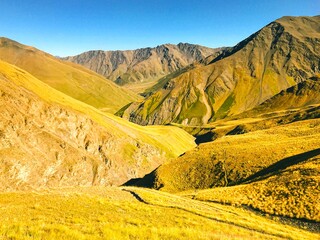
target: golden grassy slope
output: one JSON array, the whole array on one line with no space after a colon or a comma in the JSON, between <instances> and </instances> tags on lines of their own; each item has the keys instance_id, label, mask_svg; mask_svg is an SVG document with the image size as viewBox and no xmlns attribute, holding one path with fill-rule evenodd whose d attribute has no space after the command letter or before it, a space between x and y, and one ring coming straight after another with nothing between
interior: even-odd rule
<instances>
[{"instance_id":1,"label":"golden grassy slope","mask_svg":"<svg viewBox=\"0 0 320 240\"><path fill-rule=\"evenodd\" d=\"M7 239L236 239L316 239L318 235L307 231L279 223L257 215L247 210L213 203L205 203L151 190L132 188L83 188L61 189L37 192L17 192L0 194L0 237Z\"/></svg>"},{"instance_id":2,"label":"golden grassy slope","mask_svg":"<svg viewBox=\"0 0 320 240\"><path fill-rule=\"evenodd\" d=\"M84 103L74 99L48 86L25 71L7 63L0 61L0 91L1 95L0 102L0 163L5 167L1 169L1 188L7 189L13 189L26 186L35 187L67 185L90 185L95 184L104 185L121 184L132 178L142 176L156 167L168 158L175 157L187 150L194 147L193 137L179 128L162 126L142 127L128 122L111 114L104 113Z\"/></svg>"},{"instance_id":3,"label":"golden grassy slope","mask_svg":"<svg viewBox=\"0 0 320 240\"><path fill-rule=\"evenodd\" d=\"M54 57L37 49L23 45L6 38L0 38L0 59L23 69L27 71L40 80L46 83L52 87L76 99L108 112L114 113L122 107L130 102L140 99L138 96L126 90L121 88L112 82L94 72L87 69L79 65L68 62L61 61Z\"/></svg>"},{"instance_id":4,"label":"golden grassy slope","mask_svg":"<svg viewBox=\"0 0 320 240\"><path fill-rule=\"evenodd\" d=\"M320 205L319 201L320 197L320 151L318 148L318 155L300 163L291 166L281 170L278 169L270 173L270 177L263 176L255 178L250 183L232 187L211 189L198 192L192 197L204 201L212 201L238 205L246 205L269 214L312 220L320 222Z\"/></svg>"},{"instance_id":5,"label":"golden grassy slope","mask_svg":"<svg viewBox=\"0 0 320 240\"><path fill-rule=\"evenodd\" d=\"M260 130L246 134L225 136L216 140L217 141L202 144L182 156L159 167L154 173L155 180L154 187L167 191L181 191L191 189L202 189L235 184L281 160L292 156L320 148L320 119L315 119L296 122L286 125L274 127L266 130Z\"/></svg>"},{"instance_id":6,"label":"golden grassy slope","mask_svg":"<svg viewBox=\"0 0 320 240\"><path fill-rule=\"evenodd\" d=\"M180 155L183 151L182 149L193 147L192 137L179 128L167 126L154 126L142 127L115 116L112 114L104 113L86 104L76 100L51 88L47 85L38 80L26 72L3 62L0 62L0 73L16 84L21 86L33 92L41 98L47 101L54 102L84 113L107 129L109 132L119 136L130 136L143 141L148 140L162 147L174 156ZM175 144L168 144L171 140L175 140ZM138 136L140 132L142 136ZM181 139L178 142L177 139Z\"/></svg>"}]
</instances>

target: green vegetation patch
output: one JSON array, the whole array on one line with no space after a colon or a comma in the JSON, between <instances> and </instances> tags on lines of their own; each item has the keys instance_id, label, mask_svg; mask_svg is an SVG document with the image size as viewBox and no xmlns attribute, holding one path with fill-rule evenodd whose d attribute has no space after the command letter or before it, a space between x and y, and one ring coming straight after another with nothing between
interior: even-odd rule
<instances>
[{"instance_id":1,"label":"green vegetation patch","mask_svg":"<svg viewBox=\"0 0 320 240\"><path fill-rule=\"evenodd\" d=\"M229 95L227 99L226 99L222 105L218 110L215 115L214 118L217 119L223 118L227 116L231 108L234 103L235 99L234 95L233 93Z\"/></svg>"},{"instance_id":2,"label":"green vegetation patch","mask_svg":"<svg viewBox=\"0 0 320 240\"><path fill-rule=\"evenodd\" d=\"M187 110L183 111L182 119L184 119L189 118L187 119L197 118L201 119L206 113L207 110L205 105L201 102L199 101L197 101L191 105Z\"/></svg>"}]
</instances>

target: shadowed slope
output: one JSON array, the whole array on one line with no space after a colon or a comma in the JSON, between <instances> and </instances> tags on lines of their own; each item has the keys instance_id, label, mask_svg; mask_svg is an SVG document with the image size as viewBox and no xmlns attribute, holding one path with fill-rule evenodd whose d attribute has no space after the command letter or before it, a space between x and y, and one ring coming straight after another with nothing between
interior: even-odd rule
<instances>
[{"instance_id":1,"label":"shadowed slope","mask_svg":"<svg viewBox=\"0 0 320 240\"><path fill-rule=\"evenodd\" d=\"M114 113L115 112L128 103L139 99L139 97L132 93L119 87L112 82L97 74L79 65L62 61L48 54L34 48L26 46L6 38L0 38L0 59L23 69L27 71L40 80L46 83L52 87L76 99L108 112Z\"/></svg>"},{"instance_id":2,"label":"shadowed slope","mask_svg":"<svg viewBox=\"0 0 320 240\"><path fill-rule=\"evenodd\" d=\"M144 125L149 124L165 124L173 122L189 125L201 125L214 120L241 113L253 108L282 91L303 81L310 78L317 78L319 74L320 30L319 31L320 16L314 17L285 17L271 23L246 39L233 48L223 51L206 66L200 65L169 80L163 88L157 91L142 102L134 103L124 111L123 116L134 122Z\"/></svg>"},{"instance_id":3,"label":"shadowed slope","mask_svg":"<svg viewBox=\"0 0 320 240\"><path fill-rule=\"evenodd\" d=\"M243 182L248 182L257 181L266 178L279 172L291 166L308 160L318 155L320 155L320 148L309 151L293 156L283 159L260 171L252 175L244 180Z\"/></svg>"},{"instance_id":4,"label":"shadowed slope","mask_svg":"<svg viewBox=\"0 0 320 240\"><path fill-rule=\"evenodd\" d=\"M57 91L40 81L23 70L4 62L0 61L0 150L0 161L1 165L0 176L0 189L5 190L27 188L85 185L114 185L120 184L133 177L140 177L155 168L166 159L177 156L194 146L193 137L179 128L158 126L146 127L141 127L109 114L100 112L94 108Z\"/></svg>"}]
</instances>

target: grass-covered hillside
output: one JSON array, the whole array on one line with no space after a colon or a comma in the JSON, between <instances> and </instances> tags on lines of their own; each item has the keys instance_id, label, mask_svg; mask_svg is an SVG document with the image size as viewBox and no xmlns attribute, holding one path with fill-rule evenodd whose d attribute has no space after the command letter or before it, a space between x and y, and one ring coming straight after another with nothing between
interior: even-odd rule
<instances>
[{"instance_id":1,"label":"grass-covered hillside","mask_svg":"<svg viewBox=\"0 0 320 240\"><path fill-rule=\"evenodd\" d=\"M204 201L222 202L220 203L242 206L240 205L248 206L268 214L283 216L296 219L296 218L305 220L314 221L319 224L320 220L320 206L319 202L320 194L319 188L320 178L320 148L298 155L293 158L289 158L272 165L263 172L258 172L251 180L244 184L238 186L223 188L219 188L201 191L192 196L193 198Z\"/></svg>"},{"instance_id":2,"label":"grass-covered hillside","mask_svg":"<svg viewBox=\"0 0 320 240\"><path fill-rule=\"evenodd\" d=\"M214 141L201 144L196 148L175 159L164 164L134 184L136 185L150 187L169 192L186 192L185 195L202 201L216 202L241 206L247 206L271 215L277 215L292 218L320 222L320 206L317 200L320 198L319 177L320 137L320 118L307 120L302 120L277 126L272 126L262 130L253 130L249 132L240 132L235 135L227 135L220 137ZM237 122L241 122L240 118Z\"/></svg>"},{"instance_id":3,"label":"grass-covered hillside","mask_svg":"<svg viewBox=\"0 0 320 240\"><path fill-rule=\"evenodd\" d=\"M249 177L264 169L285 159L296 156L304 153L308 156L307 152L320 148L320 119L302 121L270 128L265 130L259 130L244 134L236 135L229 135L219 138L215 141L201 144L196 148L187 152L182 156L174 160L164 164L152 173L154 180L152 184L154 188L170 191L181 191L191 189L202 189L214 187L235 185L242 182Z\"/></svg>"},{"instance_id":4,"label":"grass-covered hillside","mask_svg":"<svg viewBox=\"0 0 320 240\"><path fill-rule=\"evenodd\" d=\"M178 123L193 126L200 126L226 117L244 112L257 106L266 100L291 87L305 80L319 78L319 43L320 33L319 28L320 16L313 17L283 17L271 23L238 44L234 47L221 52L221 54L215 57L206 65L200 65L171 78L163 87L152 94L143 101L131 104L122 115L134 122L144 125L151 124L157 124Z\"/></svg>"},{"instance_id":5,"label":"grass-covered hillside","mask_svg":"<svg viewBox=\"0 0 320 240\"><path fill-rule=\"evenodd\" d=\"M32 192L0 193L0 237L7 239L111 239L295 239L299 240L306 239L318 239L318 234L284 224L258 215L248 210L214 203L198 201L152 190L133 188L112 188L93 187L89 188L72 188Z\"/></svg>"},{"instance_id":6,"label":"grass-covered hillside","mask_svg":"<svg viewBox=\"0 0 320 240\"><path fill-rule=\"evenodd\" d=\"M193 137L177 127L161 126L142 127L110 114L101 112L93 107L57 91L23 70L0 60L0 161L1 165L0 174L0 190L28 189L33 188L84 185L119 185L133 178L141 177L146 173L152 170L169 158L176 157L195 146Z\"/></svg>"},{"instance_id":7,"label":"grass-covered hillside","mask_svg":"<svg viewBox=\"0 0 320 240\"><path fill-rule=\"evenodd\" d=\"M79 65L60 60L46 53L32 47L26 46L6 38L0 38L0 59L27 71L41 81L62 92L76 99L103 110L107 112L113 113L115 112L125 105L140 98L134 94L118 86L111 81L106 79L102 76Z\"/></svg>"}]
</instances>

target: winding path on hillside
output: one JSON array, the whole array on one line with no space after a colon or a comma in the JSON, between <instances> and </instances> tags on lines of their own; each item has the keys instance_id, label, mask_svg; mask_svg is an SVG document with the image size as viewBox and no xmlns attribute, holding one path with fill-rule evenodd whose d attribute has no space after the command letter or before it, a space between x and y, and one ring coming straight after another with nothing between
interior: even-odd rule
<instances>
[{"instance_id":1,"label":"winding path on hillside","mask_svg":"<svg viewBox=\"0 0 320 240\"><path fill-rule=\"evenodd\" d=\"M253 233L263 234L267 238L274 239L283 238L282 234L276 233L271 231L265 227L256 225L253 221L254 217L244 214L243 209L240 213L233 207L225 206L219 203L207 202L203 202L182 197L172 195L168 195L165 193L159 193L159 199L154 199L153 193L154 194L153 190L133 188L122 188L122 191L129 192L135 199L141 203L157 208L180 211L184 212L187 214L192 214L210 221L214 221L218 224L223 224L225 228L233 226L239 229L247 230ZM265 222L270 222L266 217ZM149 194L150 198L147 197Z\"/></svg>"},{"instance_id":2,"label":"winding path on hillside","mask_svg":"<svg viewBox=\"0 0 320 240\"><path fill-rule=\"evenodd\" d=\"M205 115L202 118L202 122L203 124L207 124L212 115L212 111L211 107L208 102L208 100L206 96L206 94L202 86L202 84L199 84L195 87L200 91L201 97L200 101L205 105L206 109L207 110Z\"/></svg>"}]
</instances>

